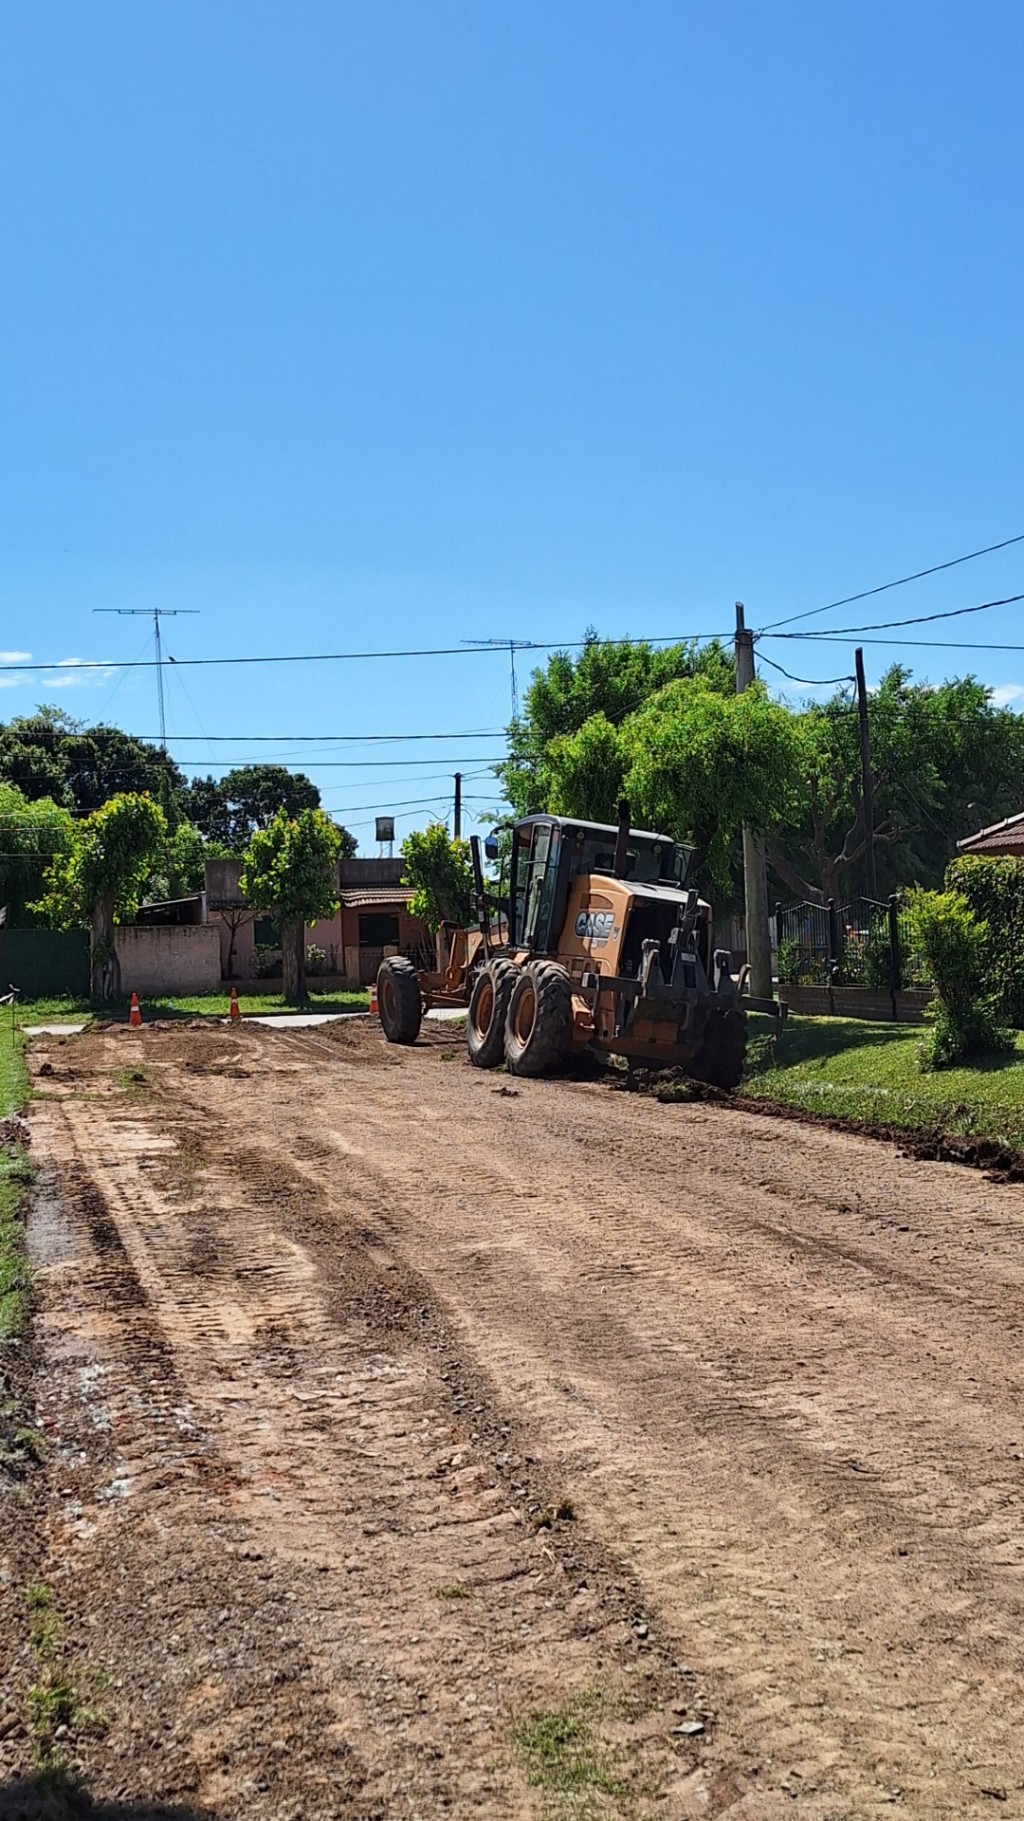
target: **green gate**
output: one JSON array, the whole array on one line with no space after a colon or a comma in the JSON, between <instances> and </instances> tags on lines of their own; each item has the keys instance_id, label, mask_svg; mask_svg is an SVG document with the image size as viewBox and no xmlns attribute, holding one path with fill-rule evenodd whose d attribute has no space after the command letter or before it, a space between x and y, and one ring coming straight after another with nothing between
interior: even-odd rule
<instances>
[{"instance_id":1,"label":"green gate","mask_svg":"<svg viewBox=\"0 0 1024 1821\"><path fill-rule=\"evenodd\" d=\"M61 996L88 997L90 982L88 931L81 929L59 931L37 928L2 928L0 932L0 995L16 987L22 1000Z\"/></svg>"}]
</instances>

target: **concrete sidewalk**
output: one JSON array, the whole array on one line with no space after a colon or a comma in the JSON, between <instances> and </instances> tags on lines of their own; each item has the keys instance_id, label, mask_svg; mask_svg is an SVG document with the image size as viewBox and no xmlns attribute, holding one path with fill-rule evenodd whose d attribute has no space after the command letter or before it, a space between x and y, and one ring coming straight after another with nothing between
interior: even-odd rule
<instances>
[{"instance_id":1,"label":"concrete sidewalk","mask_svg":"<svg viewBox=\"0 0 1024 1821\"><path fill-rule=\"evenodd\" d=\"M294 1028L308 1028L347 1018L366 1018L371 1015L366 1011L332 1012L242 1014L242 1021L271 1027ZM25 1035L32 1037L46 1035L64 1036L79 1033L88 1027L86 1021L62 1023L45 1023L22 1027ZM467 1016L464 1010L457 1008L438 1008L425 1013L426 1017L440 1021L456 1021ZM206 1015L210 1022L231 1022L226 1014Z\"/></svg>"}]
</instances>

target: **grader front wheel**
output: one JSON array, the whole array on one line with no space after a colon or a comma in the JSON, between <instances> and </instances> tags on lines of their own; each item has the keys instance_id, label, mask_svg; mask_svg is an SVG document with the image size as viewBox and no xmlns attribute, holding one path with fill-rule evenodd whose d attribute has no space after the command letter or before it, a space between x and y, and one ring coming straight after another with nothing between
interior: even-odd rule
<instances>
[{"instance_id":1,"label":"grader front wheel","mask_svg":"<svg viewBox=\"0 0 1024 1821\"><path fill-rule=\"evenodd\" d=\"M382 962L377 975L377 993L380 1022L386 1039L391 1043L408 1045L415 1043L420 1031L422 1016L422 999L416 969L410 961L401 957L389 957Z\"/></svg>"}]
</instances>

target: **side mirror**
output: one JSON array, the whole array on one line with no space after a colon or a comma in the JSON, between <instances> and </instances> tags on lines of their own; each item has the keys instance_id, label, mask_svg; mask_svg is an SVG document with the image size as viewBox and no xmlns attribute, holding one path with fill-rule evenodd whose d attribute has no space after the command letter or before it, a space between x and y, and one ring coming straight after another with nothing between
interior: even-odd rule
<instances>
[{"instance_id":1,"label":"side mirror","mask_svg":"<svg viewBox=\"0 0 1024 1821\"><path fill-rule=\"evenodd\" d=\"M496 861L499 856L499 844L497 836L493 833L486 836L483 843L485 857L490 861Z\"/></svg>"}]
</instances>

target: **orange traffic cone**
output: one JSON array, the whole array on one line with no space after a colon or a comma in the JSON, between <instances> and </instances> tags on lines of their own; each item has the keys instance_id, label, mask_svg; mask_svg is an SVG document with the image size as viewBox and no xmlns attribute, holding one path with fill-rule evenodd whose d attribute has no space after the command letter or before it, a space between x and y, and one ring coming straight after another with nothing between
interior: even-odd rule
<instances>
[{"instance_id":1,"label":"orange traffic cone","mask_svg":"<svg viewBox=\"0 0 1024 1821\"><path fill-rule=\"evenodd\" d=\"M237 1021L241 1019L241 1013L238 1001L236 987L232 985L230 993L230 998L229 1015L232 1022Z\"/></svg>"},{"instance_id":2,"label":"orange traffic cone","mask_svg":"<svg viewBox=\"0 0 1024 1821\"><path fill-rule=\"evenodd\" d=\"M142 1021L138 996L136 992L132 992L130 1002L129 1025L132 1027L141 1027Z\"/></svg>"},{"instance_id":3,"label":"orange traffic cone","mask_svg":"<svg viewBox=\"0 0 1024 1821\"><path fill-rule=\"evenodd\" d=\"M371 1017L377 1017L379 1013L376 981L374 980L370 988L369 1013Z\"/></svg>"}]
</instances>

